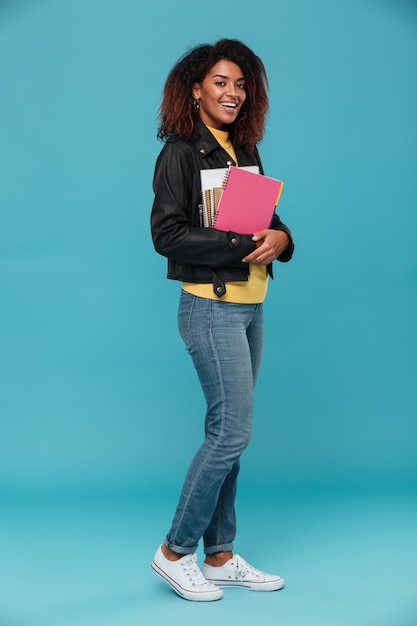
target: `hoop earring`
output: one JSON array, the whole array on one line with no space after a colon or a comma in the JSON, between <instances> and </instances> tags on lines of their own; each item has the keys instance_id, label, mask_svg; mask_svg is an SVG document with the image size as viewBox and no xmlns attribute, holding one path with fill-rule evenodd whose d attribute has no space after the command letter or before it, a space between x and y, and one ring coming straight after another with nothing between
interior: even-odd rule
<instances>
[{"instance_id":1,"label":"hoop earring","mask_svg":"<svg viewBox=\"0 0 417 626\"><path fill-rule=\"evenodd\" d=\"M198 111L200 107L200 99L198 98L199 99L194 99L194 107L195 111Z\"/></svg>"}]
</instances>

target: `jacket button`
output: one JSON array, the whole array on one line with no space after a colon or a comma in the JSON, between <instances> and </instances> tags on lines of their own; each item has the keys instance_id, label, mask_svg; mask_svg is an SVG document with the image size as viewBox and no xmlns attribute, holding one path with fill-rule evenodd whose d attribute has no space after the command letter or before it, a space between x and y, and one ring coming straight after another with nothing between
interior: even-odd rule
<instances>
[{"instance_id":1,"label":"jacket button","mask_svg":"<svg viewBox=\"0 0 417 626\"><path fill-rule=\"evenodd\" d=\"M218 293L221 293L222 291L222 289L219 285L216 289L217 294Z\"/></svg>"},{"instance_id":2,"label":"jacket button","mask_svg":"<svg viewBox=\"0 0 417 626\"><path fill-rule=\"evenodd\" d=\"M230 240L231 242L231 244L235 245L237 243L237 239L234 237Z\"/></svg>"}]
</instances>

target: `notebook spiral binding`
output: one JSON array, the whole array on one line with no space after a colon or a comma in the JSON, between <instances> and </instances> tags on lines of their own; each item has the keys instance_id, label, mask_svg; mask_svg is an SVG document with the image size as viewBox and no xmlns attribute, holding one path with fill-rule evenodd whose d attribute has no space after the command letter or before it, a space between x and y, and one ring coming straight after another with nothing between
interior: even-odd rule
<instances>
[{"instance_id":1,"label":"notebook spiral binding","mask_svg":"<svg viewBox=\"0 0 417 626\"><path fill-rule=\"evenodd\" d=\"M225 189L227 185L229 178L231 169L230 165L225 172L221 187L221 191L222 193ZM212 227L215 227L218 214L217 207L218 209L218 205L220 198L221 192L215 199L215 204L212 206L215 206L215 212L213 216L212 223ZM213 192L215 191L213 188Z\"/></svg>"}]
</instances>

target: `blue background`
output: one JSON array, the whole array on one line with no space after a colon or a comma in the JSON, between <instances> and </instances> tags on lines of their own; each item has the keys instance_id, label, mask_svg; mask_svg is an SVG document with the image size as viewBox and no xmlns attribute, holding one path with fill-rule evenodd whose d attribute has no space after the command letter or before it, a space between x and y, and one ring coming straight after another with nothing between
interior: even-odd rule
<instances>
[{"instance_id":1,"label":"blue background","mask_svg":"<svg viewBox=\"0 0 417 626\"><path fill-rule=\"evenodd\" d=\"M241 508L266 510L279 492L289 502L344 493L414 496L417 479L416 304L417 270L416 247L417 86L417 5L412 0L305 0L203 4L184 0L144 4L129 0L2 0L0 7L0 299L0 493L13 527L22 508L43 503L119 498L147 529L140 536L151 555L167 528L186 466L201 438L204 402L191 364L176 331L176 312L180 284L165 280L166 262L153 251L149 227L154 162L162 145L156 140L156 116L164 80L173 63L191 46L223 37L240 38L264 60L270 80L271 112L260 148L266 172L285 181L279 215L292 228L297 249L292 263L277 267L266 301L266 349L256 399L254 437L243 461ZM298 503L287 518L287 533L299 515ZM78 615L71 624L92 624L92 618ZM303 623L303 616L288 617L286 626ZM376 626L386 622L366 620L358 623ZM52 624L68 623L54 614Z\"/></svg>"}]
</instances>

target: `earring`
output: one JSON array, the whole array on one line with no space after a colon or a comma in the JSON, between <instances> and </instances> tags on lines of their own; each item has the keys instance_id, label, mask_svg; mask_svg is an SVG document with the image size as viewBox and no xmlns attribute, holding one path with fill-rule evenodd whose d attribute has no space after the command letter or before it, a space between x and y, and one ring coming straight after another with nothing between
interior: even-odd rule
<instances>
[{"instance_id":1,"label":"earring","mask_svg":"<svg viewBox=\"0 0 417 626\"><path fill-rule=\"evenodd\" d=\"M194 108L197 112L199 110L200 104L200 99L198 98L199 99L194 99Z\"/></svg>"}]
</instances>

